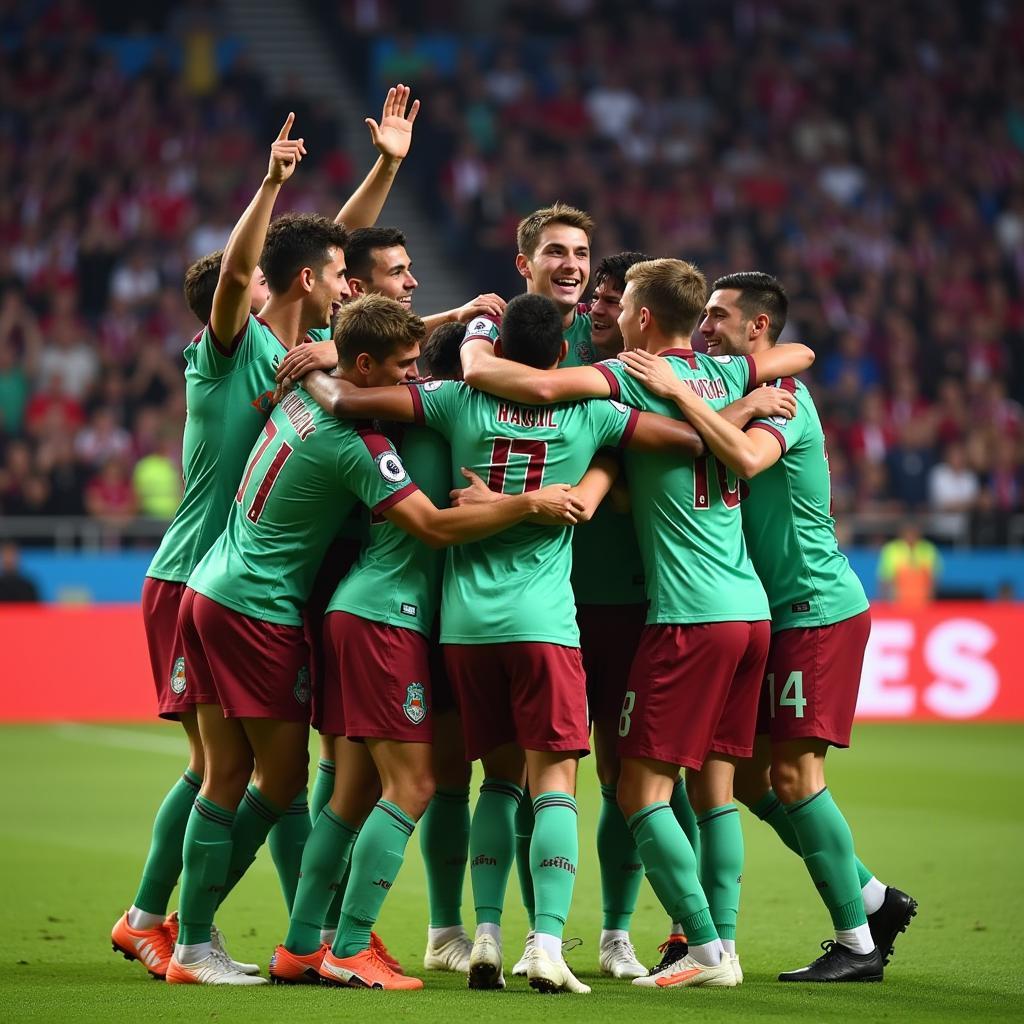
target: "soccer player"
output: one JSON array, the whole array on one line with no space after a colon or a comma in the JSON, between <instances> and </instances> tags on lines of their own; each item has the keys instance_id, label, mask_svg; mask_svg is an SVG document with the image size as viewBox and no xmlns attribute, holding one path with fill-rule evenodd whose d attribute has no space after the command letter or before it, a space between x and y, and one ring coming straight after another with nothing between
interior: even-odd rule
<instances>
[{"instance_id":1,"label":"soccer player","mask_svg":"<svg viewBox=\"0 0 1024 1024\"><path fill-rule=\"evenodd\" d=\"M237 973L210 949L210 931L220 892L239 877L254 857L255 848L238 853L233 810L242 798L265 822L272 823L305 784L310 690L308 653L301 612L322 557L340 522L357 499L432 546L479 538L538 512L572 523L574 502L566 487L553 486L492 509L436 509L409 478L399 457L383 436L330 419L303 391L288 395L273 412L241 478L224 531L192 573L180 606L179 621L191 673L205 698L196 703L206 762L205 778L186 829L178 943L167 971L167 982L242 985L266 981ZM423 323L389 300L371 295L350 305L339 317L339 337L346 338L342 325L351 325L358 353L342 349L342 363L349 380L381 385L398 383L415 363ZM331 282L344 280L343 254L331 247L325 272L294 258L285 266L298 266L286 291L301 307L293 313L304 330L319 324L302 321L331 315ZM268 238L263 258L275 305L279 251ZM385 797L393 777L398 808L411 799L400 774L384 776ZM219 287L209 333L227 328ZM254 767L257 783L245 789Z\"/></svg>"},{"instance_id":2,"label":"soccer player","mask_svg":"<svg viewBox=\"0 0 1024 1024\"><path fill-rule=\"evenodd\" d=\"M793 418L752 418L745 408L730 407L719 414L693 392L679 387L645 352L624 355L627 365L656 393L672 399L700 431L719 460L750 483L742 505L743 528L752 561L768 593L772 616L772 637L759 711L755 757L737 766L736 792L758 817L770 823L787 846L802 857L833 922L836 939L810 967L779 975L782 981L880 981L895 940L917 911L915 900L899 890L882 884L856 857L850 829L826 786L824 766L829 746L848 747L871 616L863 588L837 544L832 517L828 462L824 433L812 398L805 385L787 376L778 383L795 396L797 408ZM764 273L740 272L716 280L700 326L710 352L739 358L773 349L785 323L789 299L778 280Z\"/></svg>"},{"instance_id":3,"label":"soccer player","mask_svg":"<svg viewBox=\"0 0 1024 1024\"><path fill-rule=\"evenodd\" d=\"M758 687L768 644L768 603L746 555L738 516L739 484L707 456L688 464L661 454L628 452L627 463L634 513L651 604L618 722L622 766L617 795L656 893L673 920L681 922L691 943L686 957L634 982L662 987L737 984L732 956L726 955L698 877L695 856L668 803L680 766L687 766L691 802L702 819L703 861L714 868L719 928L734 930L738 903L738 877L742 868L742 838L731 796L734 761L751 754ZM814 354L802 346L788 346L744 359L718 360L691 352L687 343L707 294L704 278L696 268L679 260L652 260L629 268L619 322L627 348L643 348L669 361L673 372L723 405L765 379L810 366ZM463 346L465 380L514 401L548 402L591 397L625 397L646 409L678 414L673 404L653 398L617 361L546 373L516 367L506 370L480 340Z\"/></svg>"},{"instance_id":4,"label":"soccer player","mask_svg":"<svg viewBox=\"0 0 1024 1024\"><path fill-rule=\"evenodd\" d=\"M531 985L543 991L588 992L563 962L560 941L571 898L578 851L574 794L577 758L589 748L586 698L569 577L571 568L570 531L546 532L525 525L492 540L454 550L448 555L442 601L442 645L462 711L467 757L483 760L486 775L471 827L471 869L478 922L470 969L471 988L503 988L500 921L505 889L513 858L513 820L526 768L536 819L530 861L536 895L536 936L528 970ZM323 378L306 383L325 405L341 415L423 422L437 429L452 443L452 465L470 468L502 494L530 493L547 479L579 480L597 449L607 444L672 450L676 459L699 450L688 425L641 414L615 403L573 403L542 411L500 401L457 382L431 381L406 389L359 390L333 386ZM544 296L527 294L509 302L496 348L502 365L555 367L566 353L561 312Z\"/></svg>"}]
</instances>

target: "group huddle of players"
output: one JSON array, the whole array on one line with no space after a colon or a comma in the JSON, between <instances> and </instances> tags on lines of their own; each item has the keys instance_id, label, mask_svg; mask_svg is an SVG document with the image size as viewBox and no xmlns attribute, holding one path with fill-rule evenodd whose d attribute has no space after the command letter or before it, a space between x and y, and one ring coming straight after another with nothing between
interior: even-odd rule
<instances>
[{"instance_id":1,"label":"group huddle of players","mask_svg":"<svg viewBox=\"0 0 1024 1024\"><path fill-rule=\"evenodd\" d=\"M381 158L335 219L290 214L271 219L277 196L306 153L289 117L272 146L268 172L223 249L189 268L185 296L204 328L185 350L187 406L183 456L186 492L143 583L143 609L161 717L182 721L191 761L160 807L137 896L111 933L114 948L170 983L261 985L260 967L231 959L213 919L266 841L289 909L289 929L270 959L270 981L418 990L373 929L419 822L431 916L423 967L466 973L470 989L504 988L501 915L514 863L532 928L514 972L540 992L589 993L563 960L563 936L578 864L576 769L593 736L602 800L597 837L603 905L601 971L645 987L735 986L744 980L735 945L743 854L739 799L803 860L836 928L821 957L780 981L880 981L895 940L917 911L910 896L881 882L857 859L850 830L824 782L827 747L848 745L870 617L864 592L835 541L824 436L810 392L794 377L814 361L805 345L776 345L788 311L783 286L763 272L735 272L708 285L692 263L623 252L598 264L590 309L580 303L590 280L592 219L560 203L532 213L519 224L516 263L528 290L508 303L493 293L424 319L411 310L416 283L402 232L373 226L411 141L418 105L401 84L389 91L381 122L367 121ZM645 875L671 921L660 964L644 967L629 940L630 922ZM462 923L462 890L468 863L477 923L472 938ZM309 724L321 733L321 755L307 803ZM470 763L479 759L485 776L470 816ZM690 349L694 329L707 340L707 355Z\"/></svg>"}]
</instances>

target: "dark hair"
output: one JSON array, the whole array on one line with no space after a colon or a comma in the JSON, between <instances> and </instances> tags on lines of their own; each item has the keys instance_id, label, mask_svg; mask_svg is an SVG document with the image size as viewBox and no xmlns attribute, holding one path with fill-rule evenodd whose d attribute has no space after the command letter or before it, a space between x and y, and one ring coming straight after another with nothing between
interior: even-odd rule
<instances>
[{"instance_id":1,"label":"dark hair","mask_svg":"<svg viewBox=\"0 0 1024 1024\"><path fill-rule=\"evenodd\" d=\"M744 315L751 320L763 313L769 317L768 337L772 345L776 342L786 322L788 311L788 296L782 285L775 277L763 272L750 271L732 273L718 278L713 284L713 290L725 289L736 290L740 293L737 302Z\"/></svg>"},{"instance_id":2,"label":"dark hair","mask_svg":"<svg viewBox=\"0 0 1024 1024\"><path fill-rule=\"evenodd\" d=\"M259 264L266 278L269 291L274 294L284 294L303 268L310 267L318 276L329 259L330 248L344 249L349 235L344 227L321 215L311 214L285 214L275 219L269 226Z\"/></svg>"},{"instance_id":3,"label":"dark hair","mask_svg":"<svg viewBox=\"0 0 1024 1024\"><path fill-rule=\"evenodd\" d=\"M369 354L376 362L382 362L395 352L409 347L423 338L425 331L423 320L394 300L377 294L368 294L343 305L336 317L333 336L338 352L339 364L346 369L351 368L360 354Z\"/></svg>"},{"instance_id":4,"label":"dark hair","mask_svg":"<svg viewBox=\"0 0 1024 1024\"><path fill-rule=\"evenodd\" d=\"M406 247L406 237L399 228L374 226L352 230L344 247L347 267L347 276L367 280L371 274L373 267L373 250L398 246Z\"/></svg>"},{"instance_id":5,"label":"dark hair","mask_svg":"<svg viewBox=\"0 0 1024 1024\"><path fill-rule=\"evenodd\" d=\"M421 371L426 375L441 379L461 379L462 375L460 348L466 329L464 324L457 321L443 324L436 328L422 345L420 357Z\"/></svg>"},{"instance_id":6,"label":"dark hair","mask_svg":"<svg viewBox=\"0 0 1024 1024\"><path fill-rule=\"evenodd\" d=\"M563 338L562 315L553 301L544 295L527 293L515 297L508 304L502 317L500 338L503 354L511 360L540 369L548 369L559 359Z\"/></svg>"},{"instance_id":7,"label":"dark hair","mask_svg":"<svg viewBox=\"0 0 1024 1024\"><path fill-rule=\"evenodd\" d=\"M621 293L625 287L625 273L635 263L647 261L651 258L646 254L635 251L624 251L602 259L598 265L592 279L595 288L606 282L612 286L615 290Z\"/></svg>"},{"instance_id":8,"label":"dark hair","mask_svg":"<svg viewBox=\"0 0 1024 1024\"><path fill-rule=\"evenodd\" d=\"M213 296L218 282L223 254L223 250L218 250L195 261L186 272L184 280L184 293L189 309L204 326L209 323L211 317Z\"/></svg>"}]
</instances>

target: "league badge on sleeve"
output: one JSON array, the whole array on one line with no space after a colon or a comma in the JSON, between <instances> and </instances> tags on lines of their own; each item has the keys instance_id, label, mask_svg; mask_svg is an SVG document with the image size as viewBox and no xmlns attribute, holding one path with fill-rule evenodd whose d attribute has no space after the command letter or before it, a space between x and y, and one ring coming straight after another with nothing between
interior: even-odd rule
<instances>
[{"instance_id":1,"label":"league badge on sleeve","mask_svg":"<svg viewBox=\"0 0 1024 1024\"><path fill-rule=\"evenodd\" d=\"M403 711L408 720L415 725L419 725L426 719L428 711L426 704L424 686L418 682L408 684L406 698L403 707Z\"/></svg>"},{"instance_id":2,"label":"league badge on sleeve","mask_svg":"<svg viewBox=\"0 0 1024 1024\"><path fill-rule=\"evenodd\" d=\"M388 450L377 456L376 463L381 476L390 483L397 483L405 479L407 475L400 457L394 451Z\"/></svg>"}]
</instances>

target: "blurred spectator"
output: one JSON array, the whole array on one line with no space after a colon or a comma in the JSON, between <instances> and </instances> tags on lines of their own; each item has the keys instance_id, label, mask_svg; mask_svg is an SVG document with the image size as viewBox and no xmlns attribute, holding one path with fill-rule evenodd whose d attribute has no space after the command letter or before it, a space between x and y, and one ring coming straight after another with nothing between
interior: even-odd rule
<instances>
[{"instance_id":1,"label":"blurred spectator","mask_svg":"<svg viewBox=\"0 0 1024 1024\"><path fill-rule=\"evenodd\" d=\"M169 520L173 517L182 495L183 486L181 474L177 461L181 448L180 437L173 437L163 441L160 449L142 457L135 465L132 480L137 506L141 515L153 518Z\"/></svg>"},{"instance_id":2,"label":"blurred spectator","mask_svg":"<svg viewBox=\"0 0 1024 1024\"><path fill-rule=\"evenodd\" d=\"M916 522L907 521L898 537L886 543L881 549L878 568L878 574L881 595L906 610L921 608L934 598L937 580L941 574L942 564L937 550L933 544L922 537Z\"/></svg>"},{"instance_id":3,"label":"blurred spectator","mask_svg":"<svg viewBox=\"0 0 1024 1024\"><path fill-rule=\"evenodd\" d=\"M36 603L39 599L38 588L32 579L25 575L20 569L18 548L12 543L3 543L0 547L0 603Z\"/></svg>"},{"instance_id":4,"label":"blurred spectator","mask_svg":"<svg viewBox=\"0 0 1024 1024\"><path fill-rule=\"evenodd\" d=\"M112 459L105 463L101 470L88 484L85 491L85 506L90 515L108 525L116 526L125 524L135 516L138 506L136 495L122 461L117 459Z\"/></svg>"},{"instance_id":5,"label":"blurred spectator","mask_svg":"<svg viewBox=\"0 0 1024 1024\"><path fill-rule=\"evenodd\" d=\"M966 451L961 443L953 443L946 448L943 460L932 468L928 477L928 495L930 507L937 512L931 518L931 529L934 534L947 540L961 540L966 534L967 514L974 505L979 491L979 483L976 475L967 463Z\"/></svg>"}]
</instances>

